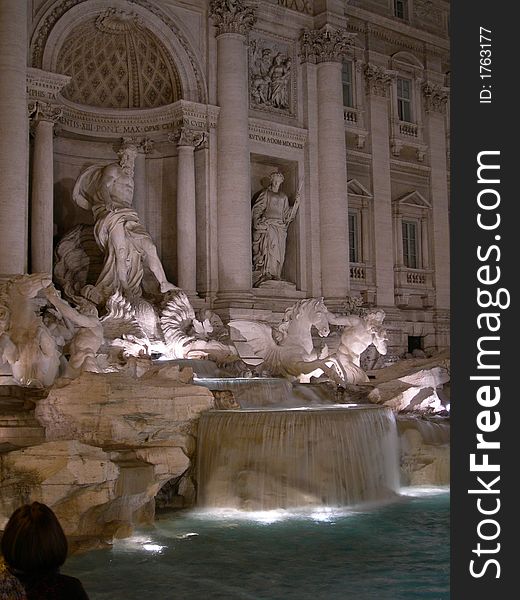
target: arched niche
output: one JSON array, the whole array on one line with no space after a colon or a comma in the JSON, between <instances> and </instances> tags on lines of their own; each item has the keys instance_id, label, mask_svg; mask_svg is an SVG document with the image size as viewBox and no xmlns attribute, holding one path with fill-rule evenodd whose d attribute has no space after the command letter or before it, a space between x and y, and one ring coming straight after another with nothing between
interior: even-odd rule
<instances>
[{"instance_id":1,"label":"arched niche","mask_svg":"<svg viewBox=\"0 0 520 600\"><path fill-rule=\"evenodd\" d=\"M148 0L70 0L55 2L49 6L38 22L31 37L30 56L31 66L56 73L60 51L70 34L78 27L110 9L114 9L138 16L144 25L166 50L174 63L178 75L183 100L201 103L207 103L207 88L202 67L189 42L189 37L178 20L174 20L164 11Z\"/></svg>"}]
</instances>

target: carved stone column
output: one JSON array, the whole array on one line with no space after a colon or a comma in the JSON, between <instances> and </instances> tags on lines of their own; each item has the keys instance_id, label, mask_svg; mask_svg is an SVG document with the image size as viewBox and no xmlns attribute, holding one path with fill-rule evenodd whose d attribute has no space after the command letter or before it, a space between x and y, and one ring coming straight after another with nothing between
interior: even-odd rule
<instances>
[{"instance_id":1,"label":"carved stone column","mask_svg":"<svg viewBox=\"0 0 520 600\"><path fill-rule=\"evenodd\" d=\"M194 150L203 138L203 134L184 127L168 138L177 144L178 155L177 164L177 268L178 278L177 285L181 288L190 296L196 295L197 271L196 251L197 247L196 201L195 186L195 169Z\"/></svg>"},{"instance_id":2,"label":"carved stone column","mask_svg":"<svg viewBox=\"0 0 520 600\"><path fill-rule=\"evenodd\" d=\"M217 228L219 255L218 265L219 281L218 301L224 305L235 304L251 298L252 275L251 242L250 169L248 120L248 108L247 35L255 20L254 10L241 0L231 3L224 0L212 0L210 4L210 15L217 29L217 99L220 109L217 131L217 205L218 209Z\"/></svg>"},{"instance_id":3,"label":"carved stone column","mask_svg":"<svg viewBox=\"0 0 520 600\"><path fill-rule=\"evenodd\" d=\"M0 168L2 180L0 190L0 274L25 273L27 265L28 177L28 128L26 94L27 34L27 17L28 3L20 0L2 0L0 14Z\"/></svg>"},{"instance_id":4,"label":"carved stone column","mask_svg":"<svg viewBox=\"0 0 520 600\"><path fill-rule=\"evenodd\" d=\"M62 115L62 108L47 102L37 101L29 104L29 113L31 117L34 136L31 189L31 209L30 213L31 233L31 260L30 269L32 273L43 272L52 274L53 264L53 201L54 189L53 166L53 147L54 125Z\"/></svg>"},{"instance_id":5,"label":"carved stone column","mask_svg":"<svg viewBox=\"0 0 520 600\"><path fill-rule=\"evenodd\" d=\"M372 144L372 178L374 199L373 203L375 240L375 279L378 305L389 307L394 305L394 254L390 250L395 242L396 249L397 265L402 262L402 239L401 226L398 222L395 233L395 241L390 237L393 230L392 217L391 179L390 171L389 126L388 106L392 76L389 72L380 66L368 64L364 68L368 106L370 114L370 124Z\"/></svg>"},{"instance_id":6,"label":"carved stone column","mask_svg":"<svg viewBox=\"0 0 520 600\"><path fill-rule=\"evenodd\" d=\"M148 225L147 220L147 194L146 159L147 155L151 153L153 149L153 141L148 138L144 138L137 141L138 153L135 160L134 175L134 197L133 202L135 209L138 214L142 224L146 229Z\"/></svg>"},{"instance_id":7,"label":"carved stone column","mask_svg":"<svg viewBox=\"0 0 520 600\"><path fill-rule=\"evenodd\" d=\"M349 289L349 253L346 154L341 73L343 56L352 43L353 35L326 25L318 30L305 30L301 38L301 56L303 62L317 63L318 144L321 271L322 293L329 302L342 304Z\"/></svg>"},{"instance_id":8,"label":"carved stone column","mask_svg":"<svg viewBox=\"0 0 520 600\"><path fill-rule=\"evenodd\" d=\"M433 263L435 267L434 279L436 300L435 305L437 309L448 310L450 305L450 278L448 200L446 146L445 116L448 97L448 89L432 82L426 82L423 87L426 115L426 134L429 148L431 175L431 189L434 250Z\"/></svg>"}]
</instances>

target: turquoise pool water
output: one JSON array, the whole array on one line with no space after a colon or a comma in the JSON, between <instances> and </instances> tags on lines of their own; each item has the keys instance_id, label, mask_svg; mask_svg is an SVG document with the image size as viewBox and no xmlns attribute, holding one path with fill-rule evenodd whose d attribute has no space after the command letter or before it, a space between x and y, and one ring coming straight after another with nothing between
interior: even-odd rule
<instances>
[{"instance_id":1,"label":"turquoise pool water","mask_svg":"<svg viewBox=\"0 0 520 600\"><path fill-rule=\"evenodd\" d=\"M318 511L288 516L281 511L254 514L252 518L236 513L209 514L197 513L177 513L159 518L153 528L142 529L133 537L116 543L112 549L93 552L68 559L64 572L81 579L92 600L344 600L449 600L449 492L406 490L398 501L382 506L349 511Z\"/></svg>"}]
</instances>

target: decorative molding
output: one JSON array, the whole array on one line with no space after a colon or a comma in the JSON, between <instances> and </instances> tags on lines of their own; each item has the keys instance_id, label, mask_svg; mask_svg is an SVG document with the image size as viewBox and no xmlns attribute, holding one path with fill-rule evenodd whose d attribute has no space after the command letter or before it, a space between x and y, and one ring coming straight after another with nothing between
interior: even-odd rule
<instances>
[{"instance_id":1,"label":"decorative molding","mask_svg":"<svg viewBox=\"0 0 520 600\"><path fill-rule=\"evenodd\" d=\"M308 133L307 130L280 124L276 124L257 119L249 119L249 140L254 141L283 146L297 150L303 150L307 142Z\"/></svg>"},{"instance_id":2,"label":"decorative molding","mask_svg":"<svg viewBox=\"0 0 520 600\"><path fill-rule=\"evenodd\" d=\"M26 77L27 85L27 94L29 99L39 100L55 101L61 90L70 82L71 78L65 75L50 72L34 68L28 68Z\"/></svg>"},{"instance_id":3,"label":"decorative molding","mask_svg":"<svg viewBox=\"0 0 520 600\"><path fill-rule=\"evenodd\" d=\"M446 114L446 107L449 95L449 89L427 81L422 85L422 90L425 100L425 108L426 112L438 112L442 114Z\"/></svg>"},{"instance_id":4,"label":"decorative molding","mask_svg":"<svg viewBox=\"0 0 520 600\"><path fill-rule=\"evenodd\" d=\"M373 196L366 187L365 187L356 179L354 178L347 181L347 188L348 196L355 196L367 199L372 199Z\"/></svg>"},{"instance_id":5,"label":"decorative molding","mask_svg":"<svg viewBox=\"0 0 520 600\"><path fill-rule=\"evenodd\" d=\"M370 64L366 64L364 71L364 73L367 84L366 88L367 94L388 98L390 85L395 76L395 72L386 69L380 66Z\"/></svg>"},{"instance_id":6,"label":"decorative molding","mask_svg":"<svg viewBox=\"0 0 520 600\"><path fill-rule=\"evenodd\" d=\"M223 34L230 33L240 34L246 36L253 26L256 20L256 7L240 0L210 0L209 15L212 19L217 29L217 37Z\"/></svg>"},{"instance_id":7,"label":"decorative molding","mask_svg":"<svg viewBox=\"0 0 520 600\"><path fill-rule=\"evenodd\" d=\"M421 194L416 190L411 191L393 200L393 205L405 205L426 210L432 209L431 203Z\"/></svg>"},{"instance_id":8,"label":"decorative molding","mask_svg":"<svg viewBox=\"0 0 520 600\"><path fill-rule=\"evenodd\" d=\"M95 25L98 30L104 33L114 34L118 35L132 31L136 27L143 27L144 25L142 18L135 13L131 13L115 8L110 8L96 18Z\"/></svg>"},{"instance_id":9,"label":"decorative molding","mask_svg":"<svg viewBox=\"0 0 520 600\"><path fill-rule=\"evenodd\" d=\"M313 30L305 29L300 37L300 41L301 53L300 51L301 62L309 62L314 64L325 62L342 62L345 55L353 45L356 34L348 33L342 29L338 29L326 24L322 28Z\"/></svg>"}]
</instances>

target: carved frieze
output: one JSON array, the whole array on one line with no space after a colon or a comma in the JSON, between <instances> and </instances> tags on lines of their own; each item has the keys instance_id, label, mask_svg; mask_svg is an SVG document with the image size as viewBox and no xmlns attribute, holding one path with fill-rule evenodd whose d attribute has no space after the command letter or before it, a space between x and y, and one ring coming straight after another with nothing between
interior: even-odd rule
<instances>
[{"instance_id":1,"label":"carved frieze","mask_svg":"<svg viewBox=\"0 0 520 600\"><path fill-rule=\"evenodd\" d=\"M216 127L219 107L206 105L180 100L174 104L156 109L133 111L121 111L117 113L107 114L95 108L91 109L76 106L64 101L63 106L63 115L61 119L63 129L76 133L86 133L92 136L109 137L142 136L166 137L171 131L183 126L205 131Z\"/></svg>"},{"instance_id":2,"label":"carved frieze","mask_svg":"<svg viewBox=\"0 0 520 600\"><path fill-rule=\"evenodd\" d=\"M301 50L300 55L302 62L320 63L323 62L341 62L344 56L352 46L356 35L333 27L327 24L320 29L314 30L305 29L302 34L300 40Z\"/></svg>"},{"instance_id":3,"label":"carved frieze","mask_svg":"<svg viewBox=\"0 0 520 600\"><path fill-rule=\"evenodd\" d=\"M268 39L257 36L253 36L249 44L249 74L250 108L289 114L294 114L295 86L295 78L291 48L289 44L281 41Z\"/></svg>"},{"instance_id":4,"label":"carved frieze","mask_svg":"<svg viewBox=\"0 0 520 600\"><path fill-rule=\"evenodd\" d=\"M436 84L429 82L425 82L423 85L422 90L425 100L425 108L427 112L438 112L442 114L446 114L446 106L448 98L448 89Z\"/></svg>"},{"instance_id":5,"label":"carved frieze","mask_svg":"<svg viewBox=\"0 0 520 600\"><path fill-rule=\"evenodd\" d=\"M364 69L364 73L367 84L366 90L368 94L383 97L388 97L390 85L394 76L393 72L387 70L380 66L369 64L367 64Z\"/></svg>"},{"instance_id":6,"label":"carved frieze","mask_svg":"<svg viewBox=\"0 0 520 600\"><path fill-rule=\"evenodd\" d=\"M307 130L299 128L278 124L275 125L259 119L249 119L249 139L253 142L261 142L286 147L295 150L304 150L307 140Z\"/></svg>"},{"instance_id":7,"label":"carved frieze","mask_svg":"<svg viewBox=\"0 0 520 600\"><path fill-rule=\"evenodd\" d=\"M252 5L242 0L211 0L209 13L217 29L217 36L227 33L235 33L245 35L251 30L256 20L255 9Z\"/></svg>"}]
</instances>

